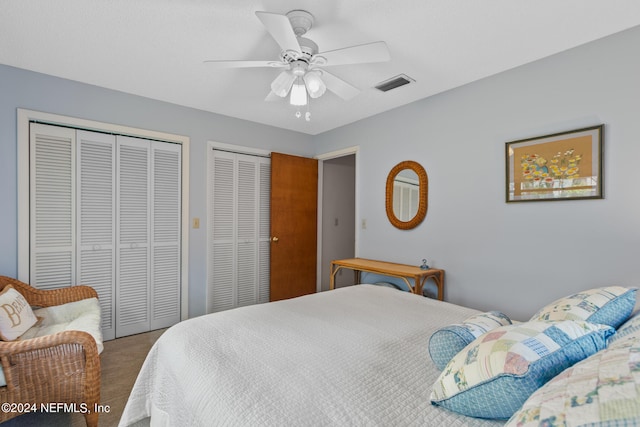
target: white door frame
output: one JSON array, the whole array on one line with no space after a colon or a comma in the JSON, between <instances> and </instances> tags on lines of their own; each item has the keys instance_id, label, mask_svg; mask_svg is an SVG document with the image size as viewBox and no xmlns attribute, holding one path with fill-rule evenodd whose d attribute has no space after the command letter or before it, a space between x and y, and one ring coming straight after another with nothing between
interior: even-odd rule
<instances>
[{"instance_id":1,"label":"white door frame","mask_svg":"<svg viewBox=\"0 0 640 427\"><path fill-rule=\"evenodd\" d=\"M323 183L323 161L351 155L355 155L355 192L356 196L355 205L355 256L357 257L359 253L358 245L360 230L358 226L359 210L359 201L358 197L359 191L359 158L358 154L359 150L359 146L354 146L314 156L318 161L318 197L317 210L318 214L317 233L317 255L316 292L321 292L322 262L322 216L323 212L322 205Z\"/></svg>"}]
</instances>

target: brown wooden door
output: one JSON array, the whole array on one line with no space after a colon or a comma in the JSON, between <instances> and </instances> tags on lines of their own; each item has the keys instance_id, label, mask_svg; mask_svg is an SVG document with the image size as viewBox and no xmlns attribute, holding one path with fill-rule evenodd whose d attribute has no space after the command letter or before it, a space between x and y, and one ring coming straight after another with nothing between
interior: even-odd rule
<instances>
[{"instance_id":1,"label":"brown wooden door","mask_svg":"<svg viewBox=\"0 0 640 427\"><path fill-rule=\"evenodd\" d=\"M271 209L270 213L271 229L270 280L270 300L274 301L291 298L316 292L317 234L317 205L318 165L317 160L278 153L271 153Z\"/></svg>"}]
</instances>

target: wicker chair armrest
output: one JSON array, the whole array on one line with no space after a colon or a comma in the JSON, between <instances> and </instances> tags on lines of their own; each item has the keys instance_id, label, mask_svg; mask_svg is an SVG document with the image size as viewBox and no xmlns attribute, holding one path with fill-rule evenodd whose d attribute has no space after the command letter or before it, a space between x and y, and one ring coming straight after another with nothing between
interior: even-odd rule
<instances>
[{"instance_id":1,"label":"wicker chair armrest","mask_svg":"<svg viewBox=\"0 0 640 427\"><path fill-rule=\"evenodd\" d=\"M88 333L83 331L70 330L60 332L53 334L40 337L23 340L13 341L0 341L0 357L9 356L20 353L34 352L60 345L67 344L77 344L83 347L88 356L98 355L97 349L97 345L94 338Z\"/></svg>"},{"instance_id":2,"label":"wicker chair armrest","mask_svg":"<svg viewBox=\"0 0 640 427\"><path fill-rule=\"evenodd\" d=\"M22 294L30 305L40 307L48 307L81 300L89 298L98 297L97 292L91 287L82 285L56 289L48 290L40 290L16 279L4 276L0 276L0 289L4 288L7 284L11 284L16 290Z\"/></svg>"},{"instance_id":3,"label":"wicker chair armrest","mask_svg":"<svg viewBox=\"0 0 640 427\"><path fill-rule=\"evenodd\" d=\"M12 367L21 364L27 365L37 360L57 360L50 357L53 350L57 347L65 347L57 350L64 353L69 357L60 358L59 363L71 362L74 356L82 358L87 371L95 371L99 374L100 361L96 343L94 339L89 333L82 331L64 331L49 335L30 339L8 342L0 341L0 361L5 375L7 386L12 387L17 385L12 377Z\"/></svg>"}]
</instances>

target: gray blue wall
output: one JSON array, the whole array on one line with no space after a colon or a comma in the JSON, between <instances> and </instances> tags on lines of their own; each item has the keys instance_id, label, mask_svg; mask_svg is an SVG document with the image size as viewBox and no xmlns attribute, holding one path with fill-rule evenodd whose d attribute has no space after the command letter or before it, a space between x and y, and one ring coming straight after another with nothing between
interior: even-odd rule
<instances>
[{"instance_id":1,"label":"gray blue wall","mask_svg":"<svg viewBox=\"0 0 640 427\"><path fill-rule=\"evenodd\" d=\"M446 300L481 309L500 309L518 319L528 318L540 307L554 298L587 288L615 284L633 286L640 284L640 168L640 54L640 26L627 31L411 104L315 137L314 145L320 153L355 145L360 145L358 204L359 217L367 219L367 229L359 229L358 256L417 264L425 257L435 266L446 270ZM516 203L505 204L505 142L601 124L605 123L604 166L605 200ZM384 194L386 175L393 166L402 160L415 160L425 167L429 180L429 206L426 220L415 230L402 231L392 227L385 215Z\"/></svg>"},{"instance_id":2,"label":"gray blue wall","mask_svg":"<svg viewBox=\"0 0 640 427\"><path fill-rule=\"evenodd\" d=\"M190 217L200 217L202 224L206 224L206 141L214 141L299 155L313 155L312 140L310 136L167 103L6 66L0 65L0 275L17 276L17 174L16 109L21 108L115 124L182 135L190 137L190 188L189 201ZM191 229L189 239L189 315L194 316L205 313L206 261L206 230L203 226L199 229Z\"/></svg>"}]
</instances>

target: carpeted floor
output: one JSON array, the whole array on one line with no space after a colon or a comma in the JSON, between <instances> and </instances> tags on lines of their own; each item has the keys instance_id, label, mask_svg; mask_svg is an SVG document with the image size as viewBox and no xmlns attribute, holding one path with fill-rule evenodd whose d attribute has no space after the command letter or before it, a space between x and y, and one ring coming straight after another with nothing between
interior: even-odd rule
<instances>
[{"instance_id":1,"label":"carpeted floor","mask_svg":"<svg viewBox=\"0 0 640 427\"><path fill-rule=\"evenodd\" d=\"M104 343L104 350L101 356L101 368L102 372L101 387L101 405L110 412L102 413L99 417L99 427L106 427L117 426L134 382L148 352L157 339L166 329L115 339ZM59 413L33 413L20 416L0 424L3 427L82 427L86 426L84 418L81 414Z\"/></svg>"}]
</instances>

